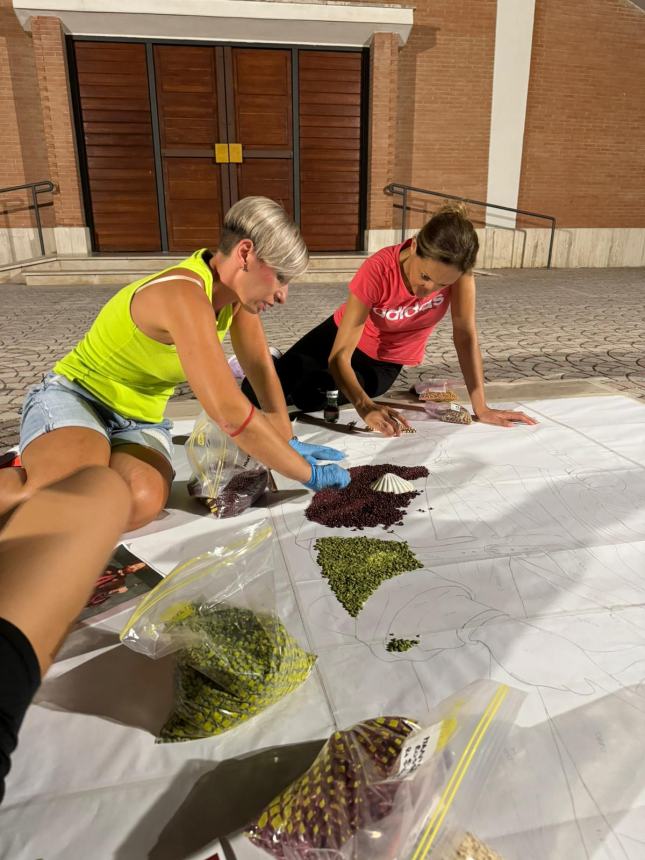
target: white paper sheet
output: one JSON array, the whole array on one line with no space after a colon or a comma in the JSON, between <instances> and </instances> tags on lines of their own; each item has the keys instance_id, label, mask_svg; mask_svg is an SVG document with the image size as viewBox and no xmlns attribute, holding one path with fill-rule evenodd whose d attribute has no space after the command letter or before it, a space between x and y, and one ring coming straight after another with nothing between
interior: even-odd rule
<instances>
[{"instance_id":1,"label":"white paper sheet","mask_svg":"<svg viewBox=\"0 0 645 860\"><path fill-rule=\"evenodd\" d=\"M335 445L347 451L349 464L426 465L430 472L399 528L364 530L366 536L407 541L424 567L383 583L356 619L350 618L320 575L313 546L317 537L358 533L314 524L302 515L311 495L294 483L278 478L281 491L235 520L215 521L183 494L189 470L181 447L176 448L177 483L165 517L125 539L130 549L166 574L177 563L230 539L241 525L270 516L279 539L278 604L290 630L320 656L314 674L302 688L265 714L219 738L176 745L154 745L152 734L162 723L172 697L171 661L153 663L116 645L114 636L128 613L71 637L27 716L0 815L0 856L6 859L208 857L222 824L211 817L226 795L240 791L239 805L265 770L271 791L271 769L308 751L306 743L356 719L385 712L405 714L422 721L431 707L475 679L494 678L529 692L519 722L473 820L463 824L491 842L509 860L645 858L645 778L640 775L645 742L645 406L623 397L598 397L511 404L541 419L539 426L508 429L417 422L417 434L390 441L373 435L344 435L302 423L294 425L300 439ZM385 651L388 636L419 635L420 644L403 654ZM263 856L237 834L225 850L240 860ZM190 425L184 422L174 432L187 433Z\"/></svg>"}]
</instances>

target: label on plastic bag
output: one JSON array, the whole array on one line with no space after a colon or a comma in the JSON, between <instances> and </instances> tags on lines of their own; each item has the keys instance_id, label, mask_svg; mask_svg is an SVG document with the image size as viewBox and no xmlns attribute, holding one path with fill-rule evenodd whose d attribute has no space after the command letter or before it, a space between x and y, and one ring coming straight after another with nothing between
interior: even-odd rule
<instances>
[{"instance_id":1,"label":"label on plastic bag","mask_svg":"<svg viewBox=\"0 0 645 860\"><path fill-rule=\"evenodd\" d=\"M459 404L453 402L449 404L449 408L450 410L456 412L460 412L462 408Z\"/></svg>"},{"instance_id":2,"label":"label on plastic bag","mask_svg":"<svg viewBox=\"0 0 645 860\"><path fill-rule=\"evenodd\" d=\"M441 733L442 724L439 723L417 733L403 744L401 749L398 778L404 779L413 775L423 763L435 753Z\"/></svg>"}]
</instances>

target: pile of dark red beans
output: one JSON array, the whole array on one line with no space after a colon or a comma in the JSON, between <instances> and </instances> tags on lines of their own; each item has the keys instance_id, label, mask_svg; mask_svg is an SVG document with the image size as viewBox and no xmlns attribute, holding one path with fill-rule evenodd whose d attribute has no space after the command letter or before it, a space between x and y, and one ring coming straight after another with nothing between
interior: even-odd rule
<instances>
[{"instance_id":1,"label":"pile of dark red beans","mask_svg":"<svg viewBox=\"0 0 645 860\"><path fill-rule=\"evenodd\" d=\"M386 473L393 473L409 481L429 476L426 467L407 467L388 464L375 465L353 467L349 469L352 479L351 483L343 490L330 489L317 492L305 513L308 519L330 527L344 527L360 529L381 526L386 529L394 525L402 525L402 516L410 501L420 493L414 492L399 494L371 490L371 484Z\"/></svg>"}]
</instances>

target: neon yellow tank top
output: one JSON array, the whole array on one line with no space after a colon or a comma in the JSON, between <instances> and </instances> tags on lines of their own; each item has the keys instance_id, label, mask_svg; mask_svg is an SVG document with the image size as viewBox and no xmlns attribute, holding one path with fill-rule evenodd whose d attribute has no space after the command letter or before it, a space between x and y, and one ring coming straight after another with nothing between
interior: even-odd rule
<instances>
[{"instance_id":1,"label":"neon yellow tank top","mask_svg":"<svg viewBox=\"0 0 645 860\"><path fill-rule=\"evenodd\" d=\"M201 249L180 263L127 285L118 292L104 305L84 338L63 358L54 366L54 371L83 386L96 398L124 417L151 423L161 422L168 399L173 393L176 385L187 380L174 345L166 345L147 336L135 325L130 313L131 300L138 289L176 268L188 269L196 273L203 281L208 298L212 301L213 283L213 272L202 256L206 249ZM233 317L233 305L227 305L217 313L217 336L221 342L230 327Z\"/></svg>"}]
</instances>

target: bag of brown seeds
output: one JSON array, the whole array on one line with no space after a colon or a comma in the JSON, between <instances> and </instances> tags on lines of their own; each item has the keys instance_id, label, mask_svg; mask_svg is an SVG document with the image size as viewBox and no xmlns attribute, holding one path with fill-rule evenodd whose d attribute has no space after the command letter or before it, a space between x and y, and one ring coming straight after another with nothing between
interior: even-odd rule
<instances>
[{"instance_id":1,"label":"bag of brown seeds","mask_svg":"<svg viewBox=\"0 0 645 860\"><path fill-rule=\"evenodd\" d=\"M189 494L205 505L213 515L219 518L226 518L239 515L260 498L267 489L269 474L267 468L241 450L230 437L203 412L196 422L193 431L186 444L186 453L193 472L187 487Z\"/></svg>"},{"instance_id":2,"label":"bag of brown seeds","mask_svg":"<svg viewBox=\"0 0 645 860\"><path fill-rule=\"evenodd\" d=\"M417 394L420 401L441 403L457 401L457 394L449 386L449 380L431 380L426 382L420 381L414 385L414 390Z\"/></svg>"},{"instance_id":3,"label":"bag of brown seeds","mask_svg":"<svg viewBox=\"0 0 645 860\"><path fill-rule=\"evenodd\" d=\"M467 425L472 424L472 418L469 411L458 403L428 403L423 407L430 417L447 423Z\"/></svg>"}]
</instances>

